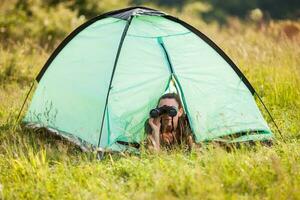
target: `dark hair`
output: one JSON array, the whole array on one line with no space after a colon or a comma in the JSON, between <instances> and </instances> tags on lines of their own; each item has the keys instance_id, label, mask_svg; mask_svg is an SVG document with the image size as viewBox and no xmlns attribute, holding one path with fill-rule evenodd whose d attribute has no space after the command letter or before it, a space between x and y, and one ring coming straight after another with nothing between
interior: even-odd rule
<instances>
[{"instance_id":1,"label":"dark hair","mask_svg":"<svg viewBox=\"0 0 300 200\"><path fill-rule=\"evenodd\" d=\"M159 98L159 99L157 103L157 107L158 106L160 101L163 99L175 99L179 106L179 108L182 108L183 107L181 101L181 100L178 94L176 93L167 93L163 95Z\"/></svg>"},{"instance_id":2,"label":"dark hair","mask_svg":"<svg viewBox=\"0 0 300 200\"><path fill-rule=\"evenodd\" d=\"M180 141L177 142L182 142L184 137L185 139L187 135L191 134L191 130L189 124L186 114L183 111L183 113L178 119L178 123L176 131L177 132L177 136L179 136ZM183 106L180 97L177 93L166 93L160 97L157 103L157 107L158 106L161 100L164 99L175 99L179 106L179 108L183 108ZM147 134L151 134L152 130L148 122L149 119L147 119L145 123L145 131Z\"/></svg>"}]
</instances>

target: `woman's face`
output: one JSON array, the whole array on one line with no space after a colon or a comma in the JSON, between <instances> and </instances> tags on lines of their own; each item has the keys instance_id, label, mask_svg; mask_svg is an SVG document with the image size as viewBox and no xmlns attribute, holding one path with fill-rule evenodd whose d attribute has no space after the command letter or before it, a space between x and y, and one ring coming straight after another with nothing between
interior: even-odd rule
<instances>
[{"instance_id":1,"label":"woman's face","mask_svg":"<svg viewBox=\"0 0 300 200\"><path fill-rule=\"evenodd\" d=\"M183 109L178 107L180 106L179 105L175 99L169 98L165 98L167 99L161 99L159 103L158 107L161 107L165 105L168 106L173 106L177 108L177 115L173 117L174 129L176 129L178 124L178 119L183 113ZM166 114L164 114L161 116L162 120L162 126L167 128L168 127L172 127L172 117Z\"/></svg>"}]
</instances>

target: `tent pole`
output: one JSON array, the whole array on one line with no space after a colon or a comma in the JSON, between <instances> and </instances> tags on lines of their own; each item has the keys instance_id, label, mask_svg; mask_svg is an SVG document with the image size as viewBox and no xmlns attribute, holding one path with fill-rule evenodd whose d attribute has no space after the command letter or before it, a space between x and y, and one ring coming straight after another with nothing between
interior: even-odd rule
<instances>
[{"instance_id":1,"label":"tent pole","mask_svg":"<svg viewBox=\"0 0 300 200\"><path fill-rule=\"evenodd\" d=\"M29 96L29 95L31 92L33 88L35 81L36 80L33 80L29 90L27 93L26 97L22 105L20 110L19 111L18 115L16 119L16 125L17 123L18 122L24 107L27 100Z\"/></svg>"},{"instance_id":2,"label":"tent pole","mask_svg":"<svg viewBox=\"0 0 300 200\"><path fill-rule=\"evenodd\" d=\"M256 95L263 106L267 112L268 114L275 126L282 139L284 139L280 130L274 119L266 106L259 95L257 94L259 93L255 92Z\"/></svg>"},{"instance_id":3,"label":"tent pole","mask_svg":"<svg viewBox=\"0 0 300 200\"><path fill-rule=\"evenodd\" d=\"M106 100L103 113L101 124L100 133L98 144L97 146L99 147L100 145L102 133L104 121L106 109L107 109L108 100L110 92L112 85L112 83L115 71L118 61L123 44L125 37L129 28L129 26L132 20L133 16L130 16L124 29L120 40L116 56L114 63L113 69L110 80L109 86L107 91Z\"/></svg>"}]
</instances>

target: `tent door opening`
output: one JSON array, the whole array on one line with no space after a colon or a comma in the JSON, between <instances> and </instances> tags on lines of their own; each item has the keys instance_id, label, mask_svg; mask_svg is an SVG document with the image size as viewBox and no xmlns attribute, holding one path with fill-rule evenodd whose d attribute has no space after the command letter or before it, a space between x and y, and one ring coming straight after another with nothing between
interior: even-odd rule
<instances>
[{"instance_id":1,"label":"tent door opening","mask_svg":"<svg viewBox=\"0 0 300 200\"><path fill-rule=\"evenodd\" d=\"M162 37L158 37L157 40L165 56L170 73L170 80L168 85L167 90L169 89L170 90L175 88L177 94L179 94L179 96L183 105L184 112L186 113L190 126L192 130L193 134L195 134L191 122L191 118L187 105L186 99L184 95L184 93L179 80L172 65L171 59L166 48ZM175 87L173 88L170 87Z\"/></svg>"}]
</instances>

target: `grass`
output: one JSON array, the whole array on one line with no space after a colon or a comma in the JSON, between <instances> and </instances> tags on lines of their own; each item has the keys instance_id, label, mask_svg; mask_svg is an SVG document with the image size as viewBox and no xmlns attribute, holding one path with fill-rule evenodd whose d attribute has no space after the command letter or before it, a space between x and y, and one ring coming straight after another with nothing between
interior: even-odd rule
<instances>
[{"instance_id":1,"label":"grass","mask_svg":"<svg viewBox=\"0 0 300 200\"><path fill-rule=\"evenodd\" d=\"M15 123L15 119L32 81L43 65L53 49L47 50L29 39L7 45L0 45L0 199L179 199L300 199L300 193L300 59L299 36L290 39L281 33L282 28L286 22L276 22L260 30L252 24L242 24L238 21L225 28L219 28L214 25L207 25L187 15L182 15L181 18L196 26L216 42L232 59L241 69L268 106L282 132L284 139L281 139L267 115L263 113L275 133L276 141L272 147L257 146L250 148L233 149L230 153L221 148L210 145L194 152L188 153L177 150L156 155L149 154L143 151L140 156L118 155L107 156L102 162L98 161L94 153L82 153L72 144L44 135L22 130L19 125ZM298 22L293 23L299 27Z\"/></svg>"}]
</instances>

